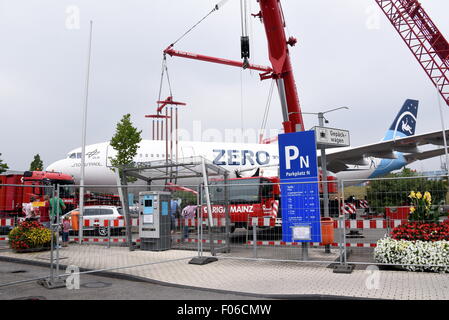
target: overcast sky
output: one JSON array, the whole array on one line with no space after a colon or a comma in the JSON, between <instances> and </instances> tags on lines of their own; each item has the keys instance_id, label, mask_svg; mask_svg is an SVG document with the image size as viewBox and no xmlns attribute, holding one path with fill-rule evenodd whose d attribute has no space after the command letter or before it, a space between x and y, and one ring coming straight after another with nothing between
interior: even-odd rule
<instances>
[{"instance_id":1,"label":"overcast sky","mask_svg":"<svg viewBox=\"0 0 449 320\"><path fill-rule=\"evenodd\" d=\"M116 124L124 114L131 113L133 123L143 131L143 138L150 139L151 122L143 116L154 112L159 91L162 51L213 7L219 0L70 0L0 0L0 104L1 108L0 141L1 158L14 170L27 170L35 154L40 154L45 166L66 156L67 152L81 145L82 113L84 102L89 23L93 19L93 41L87 135L87 144L108 141L114 135ZM288 35L297 37L298 43L291 51L292 62L303 112L317 112L347 105L351 110L341 110L328 114L329 126L350 130L352 147L375 142L382 138L406 98L420 100L417 134L441 129L436 90L415 59L373 0L282 0ZM202 130L242 128L241 113L244 128L260 129L271 81L260 81L257 72L242 71L231 67L168 57L168 65L174 98L188 103L187 109L180 112L180 126L191 131L193 122L201 121ZM202 23L188 36L176 45L176 49L236 60L240 58L240 0L230 0L225 6ZM264 26L256 19L250 19L251 62L269 66ZM449 38L448 1L444 0L421 0L422 4L444 35ZM278 96L274 95L267 124L269 129L281 129L282 117ZM434 170L440 168L440 157L411 165L418 170ZM318 124L315 115L304 115L306 129ZM249 0L253 13L259 12L256 0ZM444 106L444 119L449 127L449 108ZM168 96L168 89L164 82L163 97Z\"/></svg>"}]
</instances>

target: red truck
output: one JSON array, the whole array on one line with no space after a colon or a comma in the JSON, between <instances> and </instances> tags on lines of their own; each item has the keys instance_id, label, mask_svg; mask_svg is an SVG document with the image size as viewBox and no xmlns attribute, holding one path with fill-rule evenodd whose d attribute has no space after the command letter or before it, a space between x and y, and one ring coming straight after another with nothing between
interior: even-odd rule
<instances>
[{"instance_id":1,"label":"red truck","mask_svg":"<svg viewBox=\"0 0 449 320\"><path fill-rule=\"evenodd\" d=\"M74 185L74 180L72 176L65 174L55 172L37 171L26 171L24 172L0 174L0 217L13 217L22 216L22 204L29 202L31 197L35 197L36 202L43 202L45 194L51 196L52 186L60 185L60 197L66 205L66 210L70 210L76 206L75 189L70 185ZM42 207L39 210L38 215L43 216L45 222L45 215L48 215L48 208ZM49 186L47 189L43 186Z\"/></svg>"},{"instance_id":2,"label":"red truck","mask_svg":"<svg viewBox=\"0 0 449 320\"><path fill-rule=\"evenodd\" d=\"M245 178L228 179L228 199L229 203L228 210L231 224L232 224L231 230L248 226L250 218L255 217L268 217L276 219L281 219L280 198L280 181L278 177L249 177ZM212 216L215 218L224 218L226 213L224 204L225 200L225 192L224 183L222 180L210 181L209 190L211 202ZM336 182L328 183L328 193L334 193L339 192L335 177L332 176L327 179ZM202 211L204 219L208 216L207 211L207 206L203 206ZM322 194L322 184L319 184L319 190Z\"/></svg>"}]
</instances>

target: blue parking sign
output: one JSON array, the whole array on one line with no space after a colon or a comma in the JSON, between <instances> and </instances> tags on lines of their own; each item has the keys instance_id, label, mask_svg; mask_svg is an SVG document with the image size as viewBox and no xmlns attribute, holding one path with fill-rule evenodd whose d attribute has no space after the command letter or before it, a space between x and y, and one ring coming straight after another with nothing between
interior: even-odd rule
<instances>
[{"instance_id":1,"label":"blue parking sign","mask_svg":"<svg viewBox=\"0 0 449 320\"><path fill-rule=\"evenodd\" d=\"M280 176L281 184L281 200L283 241L288 242L321 242L321 227L320 204L320 197L318 185L318 170L316 148L315 131L307 131L279 135Z\"/></svg>"}]
</instances>

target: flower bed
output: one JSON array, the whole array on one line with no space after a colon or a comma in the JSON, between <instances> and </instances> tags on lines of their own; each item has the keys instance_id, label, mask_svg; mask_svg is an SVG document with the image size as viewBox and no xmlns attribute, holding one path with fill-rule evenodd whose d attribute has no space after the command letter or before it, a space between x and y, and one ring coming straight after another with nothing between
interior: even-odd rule
<instances>
[{"instance_id":1,"label":"flower bed","mask_svg":"<svg viewBox=\"0 0 449 320\"><path fill-rule=\"evenodd\" d=\"M442 223L428 222L420 222L414 221L405 223L395 228L391 233L391 238L396 240L423 241L436 241L449 240L449 220Z\"/></svg>"},{"instance_id":2,"label":"flower bed","mask_svg":"<svg viewBox=\"0 0 449 320\"><path fill-rule=\"evenodd\" d=\"M46 250L50 249L51 239L51 231L43 226L37 222L33 221L26 221L19 223L19 225L11 230L8 236L9 240L9 244L12 249L16 252L26 252Z\"/></svg>"},{"instance_id":3,"label":"flower bed","mask_svg":"<svg viewBox=\"0 0 449 320\"><path fill-rule=\"evenodd\" d=\"M417 240L413 241L392 239L387 237L378 241L374 253L377 262L400 265L400 267L410 271L422 271L445 272L449 272L449 241L445 240L437 241L425 241Z\"/></svg>"},{"instance_id":4,"label":"flower bed","mask_svg":"<svg viewBox=\"0 0 449 320\"><path fill-rule=\"evenodd\" d=\"M375 261L382 263L393 264L410 271L422 271L449 272L449 221L439 223L439 217L438 210L432 209L432 197L430 192L416 192L412 191L409 196L411 203L409 222L403 224L397 227L392 231L390 236L378 241L374 253Z\"/></svg>"}]
</instances>

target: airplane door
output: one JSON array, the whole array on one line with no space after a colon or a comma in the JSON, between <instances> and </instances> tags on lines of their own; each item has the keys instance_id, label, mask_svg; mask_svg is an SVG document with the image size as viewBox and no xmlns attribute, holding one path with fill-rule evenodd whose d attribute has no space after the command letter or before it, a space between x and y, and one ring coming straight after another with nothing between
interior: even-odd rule
<instances>
[{"instance_id":1,"label":"airplane door","mask_svg":"<svg viewBox=\"0 0 449 320\"><path fill-rule=\"evenodd\" d=\"M106 150L106 157L105 161L106 163L106 167L110 167L112 166L110 158L111 158L115 157L116 153L117 153L115 149L113 149L108 143Z\"/></svg>"},{"instance_id":2,"label":"airplane door","mask_svg":"<svg viewBox=\"0 0 449 320\"><path fill-rule=\"evenodd\" d=\"M191 146L182 146L181 149L181 157L183 158L194 157L195 155L195 151L193 147Z\"/></svg>"}]
</instances>

